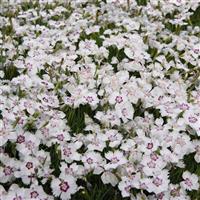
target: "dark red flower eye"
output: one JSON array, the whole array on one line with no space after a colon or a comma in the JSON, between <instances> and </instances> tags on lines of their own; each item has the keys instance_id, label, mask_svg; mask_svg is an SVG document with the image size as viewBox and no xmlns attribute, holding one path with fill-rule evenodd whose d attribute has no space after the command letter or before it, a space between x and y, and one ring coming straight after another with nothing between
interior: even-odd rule
<instances>
[{"instance_id":1,"label":"dark red flower eye","mask_svg":"<svg viewBox=\"0 0 200 200\"><path fill-rule=\"evenodd\" d=\"M67 192L68 188L69 190L69 186L68 182L63 182L59 184L61 192L62 191L63 192Z\"/></svg>"},{"instance_id":2,"label":"dark red flower eye","mask_svg":"<svg viewBox=\"0 0 200 200\"><path fill-rule=\"evenodd\" d=\"M123 102L123 98L121 96L117 96L115 99L116 102L118 103L122 103Z\"/></svg>"},{"instance_id":3,"label":"dark red flower eye","mask_svg":"<svg viewBox=\"0 0 200 200\"><path fill-rule=\"evenodd\" d=\"M33 198L37 198L39 195L37 191L34 191L30 193L32 199Z\"/></svg>"},{"instance_id":4,"label":"dark red flower eye","mask_svg":"<svg viewBox=\"0 0 200 200\"><path fill-rule=\"evenodd\" d=\"M153 143L148 143L147 145L147 149L152 149L153 147Z\"/></svg>"},{"instance_id":5,"label":"dark red flower eye","mask_svg":"<svg viewBox=\"0 0 200 200\"><path fill-rule=\"evenodd\" d=\"M19 135L17 138L17 143L21 144L21 143L25 142L25 137L23 135Z\"/></svg>"},{"instance_id":6,"label":"dark red flower eye","mask_svg":"<svg viewBox=\"0 0 200 200\"><path fill-rule=\"evenodd\" d=\"M31 162L27 162L26 167L29 169L33 168L33 163Z\"/></svg>"}]
</instances>

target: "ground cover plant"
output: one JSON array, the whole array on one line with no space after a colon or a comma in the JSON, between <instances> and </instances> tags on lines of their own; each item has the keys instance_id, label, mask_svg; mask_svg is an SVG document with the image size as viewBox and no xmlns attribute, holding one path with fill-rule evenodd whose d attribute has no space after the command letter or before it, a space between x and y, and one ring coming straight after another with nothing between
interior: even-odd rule
<instances>
[{"instance_id":1,"label":"ground cover plant","mask_svg":"<svg viewBox=\"0 0 200 200\"><path fill-rule=\"evenodd\" d=\"M17 0L1 0L0 5L0 48L0 200L114 200L196 200L200 199L199 177L200 171L200 0L33 0L29 1Z\"/></svg>"}]
</instances>

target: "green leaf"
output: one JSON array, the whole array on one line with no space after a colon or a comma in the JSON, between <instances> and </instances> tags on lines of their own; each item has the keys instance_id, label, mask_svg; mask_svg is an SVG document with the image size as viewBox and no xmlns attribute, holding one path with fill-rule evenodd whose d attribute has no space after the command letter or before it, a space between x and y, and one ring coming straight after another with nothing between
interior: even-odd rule
<instances>
[{"instance_id":1,"label":"green leaf","mask_svg":"<svg viewBox=\"0 0 200 200\"><path fill-rule=\"evenodd\" d=\"M11 157L15 157L15 159L18 155L16 148L16 143L9 141L6 143L5 149L5 153L6 153Z\"/></svg>"},{"instance_id":2,"label":"green leaf","mask_svg":"<svg viewBox=\"0 0 200 200\"><path fill-rule=\"evenodd\" d=\"M62 151L58 150L58 146L60 145L56 144L53 144L50 148L50 154L51 162L51 166L50 164L51 169L54 169L53 174L57 177L59 176L61 171L60 170L61 153L61 152Z\"/></svg>"},{"instance_id":3,"label":"green leaf","mask_svg":"<svg viewBox=\"0 0 200 200\"><path fill-rule=\"evenodd\" d=\"M17 72L17 68L13 65L11 65L4 68L4 79L9 80L11 80L16 77L20 75L18 71Z\"/></svg>"},{"instance_id":4,"label":"green leaf","mask_svg":"<svg viewBox=\"0 0 200 200\"><path fill-rule=\"evenodd\" d=\"M182 180L182 176L184 169L178 167L174 167L170 170L169 177L170 181L172 184L176 184L180 183L183 179Z\"/></svg>"},{"instance_id":5,"label":"green leaf","mask_svg":"<svg viewBox=\"0 0 200 200\"><path fill-rule=\"evenodd\" d=\"M200 26L200 6L195 10L194 14L190 17L191 22L193 26Z\"/></svg>"}]
</instances>

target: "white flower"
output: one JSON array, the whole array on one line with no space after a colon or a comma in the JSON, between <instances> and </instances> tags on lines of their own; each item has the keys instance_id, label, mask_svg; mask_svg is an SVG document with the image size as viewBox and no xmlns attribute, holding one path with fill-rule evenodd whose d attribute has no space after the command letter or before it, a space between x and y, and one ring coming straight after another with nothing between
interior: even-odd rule
<instances>
[{"instance_id":1,"label":"white flower","mask_svg":"<svg viewBox=\"0 0 200 200\"><path fill-rule=\"evenodd\" d=\"M121 192L123 199L125 197L129 197L130 195L130 190L131 190L133 186L132 185L132 180L126 177L122 177L122 181L120 182L119 183L118 187Z\"/></svg>"},{"instance_id":2,"label":"white flower","mask_svg":"<svg viewBox=\"0 0 200 200\"><path fill-rule=\"evenodd\" d=\"M92 151L91 152L87 152L83 155L82 160L82 161L84 165L85 169L90 170L96 170L94 171L98 174L102 172L103 170L104 169L100 166L102 166L106 163L105 162L100 154Z\"/></svg>"},{"instance_id":3,"label":"white flower","mask_svg":"<svg viewBox=\"0 0 200 200\"><path fill-rule=\"evenodd\" d=\"M134 109L131 103L129 102L127 102L122 104L118 104L114 107L116 108L116 112L119 118L121 118L123 121L124 122L126 123L127 121L133 119Z\"/></svg>"},{"instance_id":4,"label":"white flower","mask_svg":"<svg viewBox=\"0 0 200 200\"><path fill-rule=\"evenodd\" d=\"M0 120L0 146L2 146L6 144L8 140L13 138L13 136L15 136L14 130L12 130L12 127L6 125L4 120Z\"/></svg>"},{"instance_id":5,"label":"white flower","mask_svg":"<svg viewBox=\"0 0 200 200\"><path fill-rule=\"evenodd\" d=\"M60 168L61 172L60 177L66 177L64 176L68 174L74 176L74 177L78 176L82 176L84 173L84 167L81 165L79 165L75 163L73 163L68 166L68 164L63 162L61 162L61 166Z\"/></svg>"},{"instance_id":6,"label":"white flower","mask_svg":"<svg viewBox=\"0 0 200 200\"><path fill-rule=\"evenodd\" d=\"M91 93L90 92L86 93L83 97L83 102L86 104L88 104L95 108L99 102L99 99L98 99L96 94L95 93Z\"/></svg>"},{"instance_id":7,"label":"white flower","mask_svg":"<svg viewBox=\"0 0 200 200\"><path fill-rule=\"evenodd\" d=\"M86 139L87 144L88 142L87 147L88 151L92 151L95 150L99 151L103 151L103 150L106 146L106 136L104 134L96 132L98 133L94 134L96 133L90 134L88 134L85 139Z\"/></svg>"},{"instance_id":8,"label":"white flower","mask_svg":"<svg viewBox=\"0 0 200 200\"><path fill-rule=\"evenodd\" d=\"M183 199L190 200L190 199L187 195L185 190L184 189L179 186L181 185L175 184L177 185L171 184L169 186L170 190L169 193L171 198L169 199L172 200L170 199L175 200L181 200Z\"/></svg>"},{"instance_id":9,"label":"white flower","mask_svg":"<svg viewBox=\"0 0 200 200\"><path fill-rule=\"evenodd\" d=\"M118 150L114 152L109 152L105 154L105 158L109 160L110 162L105 165L104 168L107 170L111 169L115 169L120 166L121 166L126 163L127 163L127 160L121 151Z\"/></svg>"},{"instance_id":10,"label":"white flower","mask_svg":"<svg viewBox=\"0 0 200 200\"><path fill-rule=\"evenodd\" d=\"M161 192L168 191L168 185L170 181L169 182L168 176L168 172L167 170L164 170L160 171L156 176L155 174L151 180L151 184L149 185L149 189L150 191L156 193L154 194L159 194Z\"/></svg>"},{"instance_id":11,"label":"white flower","mask_svg":"<svg viewBox=\"0 0 200 200\"><path fill-rule=\"evenodd\" d=\"M87 40L83 41L80 41L79 45L79 49L77 53L84 56L90 55L94 55L98 50L98 46L96 45L94 40Z\"/></svg>"},{"instance_id":12,"label":"white flower","mask_svg":"<svg viewBox=\"0 0 200 200\"><path fill-rule=\"evenodd\" d=\"M127 97L123 94L121 94L117 92L113 92L110 96L109 99L109 103L112 104L122 104L126 102L127 101Z\"/></svg>"},{"instance_id":13,"label":"white flower","mask_svg":"<svg viewBox=\"0 0 200 200\"><path fill-rule=\"evenodd\" d=\"M105 113L98 111L95 116L95 118L99 120L100 121L102 122L100 123L107 125L111 125L113 127L115 125L119 126L120 124L120 119L115 111L109 110Z\"/></svg>"},{"instance_id":14,"label":"white flower","mask_svg":"<svg viewBox=\"0 0 200 200\"><path fill-rule=\"evenodd\" d=\"M134 51L133 50L129 48L125 48L124 51L127 56L132 59L134 58Z\"/></svg>"},{"instance_id":15,"label":"white flower","mask_svg":"<svg viewBox=\"0 0 200 200\"><path fill-rule=\"evenodd\" d=\"M77 151L82 145L82 143L78 142L74 143L70 143L66 145L61 146L61 154L63 159L68 163L72 163L74 160L79 161L81 158L80 152L79 154Z\"/></svg>"},{"instance_id":16,"label":"white flower","mask_svg":"<svg viewBox=\"0 0 200 200\"><path fill-rule=\"evenodd\" d=\"M61 1L57 4L54 0L38 0L39 6L34 6L20 0L10 0L6 3L0 18L0 28L4 30L0 33L1 57L3 67L0 71L0 182L6 190L0 186L0 200L36 200L71 199L81 186L83 182L93 190L92 185L87 183L88 175L101 177L103 184L110 184L120 190L123 198L127 197L132 200L189 200L193 190L199 190L199 179L197 175L187 171L187 165L183 162L186 155L193 156L193 161L200 163L200 145L198 136L200 135L200 89L198 73L200 62L200 49L199 36L200 28L193 23L199 6L199 0L147 0L145 6L140 5L137 0L108 0L95 2L85 0ZM172 167L184 172L182 180L178 180L176 185L171 184L169 173ZM15 14L10 20L10 11ZM53 192L48 196L49 191Z\"/></svg>"},{"instance_id":17,"label":"white flower","mask_svg":"<svg viewBox=\"0 0 200 200\"><path fill-rule=\"evenodd\" d=\"M25 198L30 199L32 200L33 199L43 199L48 198L48 196L44 191L42 187L43 186L35 185L37 184L32 184L30 188L31 189L27 189L29 190L25 192L27 192L26 195L27 197Z\"/></svg>"},{"instance_id":18,"label":"white flower","mask_svg":"<svg viewBox=\"0 0 200 200\"><path fill-rule=\"evenodd\" d=\"M151 176L155 173L161 171L166 165L166 164L162 159L162 158L157 155L158 154L153 153L149 156L143 156L143 158L141 162L141 163L144 167L143 168L144 173L149 176Z\"/></svg>"},{"instance_id":19,"label":"white flower","mask_svg":"<svg viewBox=\"0 0 200 200\"><path fill-rule=\"evenodd\" d=\"M195 174L191 174L190 172L186 171L185 171L182 176L184 180L185 181L183 181L180 183L184 190L185 189L190 191L193 190L197 190L199 189L198 176Z\"/></svg>"},{"instance_id":20,"label":"white flower","mask_svg":"<svg viewBox=\"0 0 200 200\"><path fill-rule=\"evenodd\" d=\"M44 106L57 107L59 106L59 102L56 96L52 95L42 94L37 96L40 101L41 99L41 102Z\"/></svg>"},{"instance_id":21,"label":"white flower","mask_svg":"<svg viewBox=\"0 0 200 200\"><path fill-rule=\"evenodd\" d=\"M158 140L154 139L151 139L146 137L142 137L141 139L140 137L141 141L138 141L139 145L139 147L138 148L143 152L146 154L149 154L157 150L159 146L159 144Z\"/></svg>"},{"instance_id":22,"label":"white flower","mask_svg":"<svg viewBox=\"0 0 200 200\"><path fill-rule=\"evenodd\" d=\"M196 153L194 157L195 161L198 163L200 163L200 141L196 140L194 140L193 143L195 147Z\"/></svg>"},{"instance_id":23,"label":"white flower","mask_svg":"<svg viewBox=\"0 0 200 200\"><path fill-rule=\"evenodd\" d=\"M59 197L63 200L67 200L71 198L71 195L75 193L76 191L77 193L78 188L76 184L76 180L73 176L69 175L65 175L64 179L56 178L53 179L51 183L51 187L54 195L55 197Z\"/></svg>"},{"instance_id":24,"label":"white flower","mask_svg":"<svg viewBox=\"0 0 200 200\"><path fill-rule=\"evenodd\" d=\"M9 189L8 193L4 196L4 200L9 200L13 199L11 200L15 199L17 200L20 199L18 200L25 199L26 199L26 192L27 192L25 188L21 188L17 185L16 184L12 184L10 188Z\"/></svg>"},{"instance_id":25,"label":"white flower","mask_svg":"<svg viewBox=\"0 0 200 200\"><path fill-rule=\"evenodd\" d=\"M23 134L19 134L17 137L16 142L17 146L16 149L21 153L25 155L31 154L36 152L38 150L40 142L38 138L33 134L30 133L30 132L26 132Z\"/></svg>"},{"instance_id":26,"label":"white flower","mask_svg":"<svg viewBox=\"0 0 200 200\"><path fill-rule=\"evenodd\" d=\"M0 200L6 199L5 198L5 197L7 193L3 186L1 184L0 189Z\"/></svg>"},{"instance_id":27,"label":"white flower","mask_svg":"<svg viewBox=\"0 0 200 200\"><path fill-rule=\"evenodd\" d=\"M40 164L38 160L34 157L28 156L26 156L23 162L19 163L18 162L18 166L19 170L14 172L14 176L17 178L21 178L24 184L29 184L33 182L36 178L36 174L37 168L38 168Z\"/></svg>"},{"instance_id":28,"label":"white flower","mask_svg":"<svg viewBox=\"0 0 200 200\"><path fill-rule=\"evenodd\" d=\"M122 135L117 131L113 129L109 130L107 130L105 134L106 134L107 137L109 142L109 146L112 147L116 147L121 143L122 139Z\"/></svg>"},{"instance_id":29,"label":"white flower","mask_svg":"<svg viewBox=\"0 0 200 200\"><path fill-rule=\"evenodd\" d=\"M118 184L118 178L112 173L108 171L104 172L101 176L101 179L104 184L109 184L110 183L113 187L116 186L117 182Z\"/></svg>"}]
</instances>

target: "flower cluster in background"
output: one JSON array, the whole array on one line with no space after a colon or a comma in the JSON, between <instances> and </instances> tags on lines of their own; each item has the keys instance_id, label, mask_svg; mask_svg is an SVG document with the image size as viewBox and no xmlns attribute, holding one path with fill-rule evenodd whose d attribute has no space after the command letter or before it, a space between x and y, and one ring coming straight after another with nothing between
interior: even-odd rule
<instances>
[{"instance_id":1,"label":"flower cluster in background","mask_svg":"<svg viewBox=\"0 0 200 200\"><path fill-rule=\"evenodd\" d=\"M118 200L122 199L141 200L194 200L199 198L200 194L199 180L200 172L200 20L200 0L194 0L41 0L28 1L16 0L9 1L3 0L1 8L0 21L1 64L0 69L0 200L68 200Z\"/></svg>"}]
</instances>

